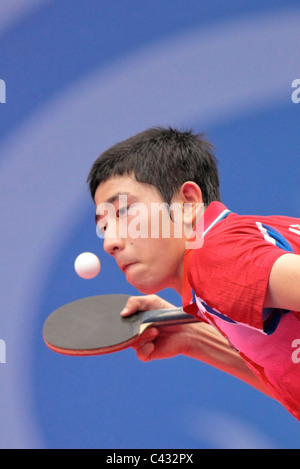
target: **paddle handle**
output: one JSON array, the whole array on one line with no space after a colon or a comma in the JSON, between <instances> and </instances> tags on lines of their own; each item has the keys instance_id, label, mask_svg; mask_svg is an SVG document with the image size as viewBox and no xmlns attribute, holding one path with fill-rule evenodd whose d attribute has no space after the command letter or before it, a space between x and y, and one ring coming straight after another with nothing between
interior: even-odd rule
<instances>
[{"instance_id":1,"label":"paddle handle","mask_svg":"<svg viewBox=\"0 0 300 469\"><path fill-rule=\"evenodd\" d=\"M165 309L153 310L147 311L142 313L141 319L141 323L144 324L152 323L158 326L168 325L172 325L197 322L200 321L194 316L184 312L182 308L178 307L179 308Z\"/></svg>"}]
</instances>

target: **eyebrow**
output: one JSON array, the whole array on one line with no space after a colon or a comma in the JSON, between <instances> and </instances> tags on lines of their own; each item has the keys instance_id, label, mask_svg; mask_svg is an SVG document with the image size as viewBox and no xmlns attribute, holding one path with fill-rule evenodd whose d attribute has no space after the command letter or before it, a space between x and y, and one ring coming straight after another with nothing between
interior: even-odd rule
<instances>
[{"instance_id":1,"label":"eyebrow","mask_svg":"<svg viewBox=\"0 0 300 469\"><path fill-rule=\"evenodd\" d=\"M124 195L129 196L127 195L132 195L128 192L118 192L116 193L107 199L104 203L108 204L113 204L120 196ZM99 216L96 212L95 217L95 223L97 224L102 217L100 214Z\"/></svg>"}]
</instances>

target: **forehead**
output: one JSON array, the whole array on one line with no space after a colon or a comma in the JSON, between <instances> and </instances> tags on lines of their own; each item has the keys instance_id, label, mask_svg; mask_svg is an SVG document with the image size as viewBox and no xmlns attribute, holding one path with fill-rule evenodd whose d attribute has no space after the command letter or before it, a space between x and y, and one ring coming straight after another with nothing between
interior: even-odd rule
<instances>
[{"instance_id":1,"label":"forehead","mask_svg":"<svg viewBox=\"0 0 300 469\"><path fill-rule=\"evenodd\" d=\"M143 183L138 182L133 176L125 175L127 176L118 176L112 177L101 183L98 187L95 194L95 201L96 205L102 202L112 201L112 200L120 195L130 195L135 197L139 199L146 199L161 200L161 196L155 187L151 185Z\"/></svg>"}]
</instances>

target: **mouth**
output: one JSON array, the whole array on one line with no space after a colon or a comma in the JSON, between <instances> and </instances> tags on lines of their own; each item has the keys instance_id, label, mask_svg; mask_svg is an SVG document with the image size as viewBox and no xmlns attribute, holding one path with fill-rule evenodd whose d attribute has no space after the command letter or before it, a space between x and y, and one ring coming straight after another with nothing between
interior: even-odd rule
<instances>
[{"instance_id":1,"label":"mouth","mask_svg":"<svg viewBox=\"0 0 300 469\"><path fill-rule=\"evenodd\" d=\"M126 272L131 266L136 264L138 262L132 262L125 264L121 266L121 269L123 273L127 273Z\"/></svg>"}]
</instances>

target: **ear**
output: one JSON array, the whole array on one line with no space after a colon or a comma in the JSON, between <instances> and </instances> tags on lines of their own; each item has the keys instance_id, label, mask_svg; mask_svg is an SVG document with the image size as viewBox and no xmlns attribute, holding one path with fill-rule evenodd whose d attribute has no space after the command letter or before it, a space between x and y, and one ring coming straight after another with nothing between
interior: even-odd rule
<instances>
[{"instance_id":1,"label":"ear","mask_svg":"<svg viewBox=\"0 0 300 469\"><path fill-rule=\"evenodd\" d=\"M190 203L203 203L202 192L200 188L196 183L191 181L186 181L181 187L179 192L179 196L182 198L183 202Z\"/></svg>"},{"instance_id":2,"label":"ear","mask_svg":"<svg viewBox=\"0 0 300 469\"><path fill-rule=\"evenodd\" d=\"M204 205L203 201L202 192L199 186L195 183L191 181L187 181L182 185L178 194L178 202L182 203L183 217L183 221L186 227L192 230L194 229L199 219L204 213Z\"/></svg>"}]
</instances>

